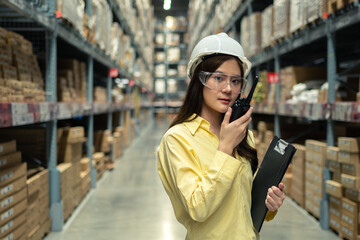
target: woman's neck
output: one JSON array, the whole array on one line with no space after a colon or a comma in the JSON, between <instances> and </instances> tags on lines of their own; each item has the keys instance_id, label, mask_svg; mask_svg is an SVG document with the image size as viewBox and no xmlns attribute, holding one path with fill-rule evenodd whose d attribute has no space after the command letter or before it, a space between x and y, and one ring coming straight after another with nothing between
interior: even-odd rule
<instances>
[{"instance_id":1,"label":"woman's neck","mask_svg":"<svg viewBox=\"0 0 360 240\"><path fill-rule=\"evenodd\" d=\"M216 112L210 112L203 109L203 110L200 114L200 116L206 120L210 123L210 131L216 135L219 139L220 134L220 130L221 126L222 116L220 113Z\"/></svg>"}]
</instances>

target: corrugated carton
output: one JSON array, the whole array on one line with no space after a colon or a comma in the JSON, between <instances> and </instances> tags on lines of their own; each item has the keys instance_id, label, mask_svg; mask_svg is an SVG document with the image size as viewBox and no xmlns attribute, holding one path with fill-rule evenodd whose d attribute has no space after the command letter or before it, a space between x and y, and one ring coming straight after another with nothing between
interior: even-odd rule
<instances>
[{"instance_id":1,"label":"corrugated carton","mask_svg":"<svg viewBox=\"0 0 360 240\"><path fill-rule=\"evenodd\" d=\"M14 140L11 141L3 142L0 143L0 156L15 152L16 150L16 141Z\"/></svg>"}]
</instances>

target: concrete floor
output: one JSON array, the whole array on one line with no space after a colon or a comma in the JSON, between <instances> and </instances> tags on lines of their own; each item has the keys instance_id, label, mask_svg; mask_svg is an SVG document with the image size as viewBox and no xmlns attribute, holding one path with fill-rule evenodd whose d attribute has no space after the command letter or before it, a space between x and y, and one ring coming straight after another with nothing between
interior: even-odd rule
<instances>
[{"instance_id":1,"label":"concrete floor","mask_svg":"<svg viewBox=\"0 0 360 240\"><path fill-rule=\"evenodd\" d=\"M110 240L114 239L135 240L185 240L186 231L183 226L177 222L174 216L171 204L157 174L156 167L156 158L155 151L166 128L165 123L153 122L143 128L139 136L125 151L122 157L116 161L116 166L113 171L105 173L101 180L97 184L97 188L92 190L78 207L65 225L62 232L51 232L44 240ZM321 229L318 222L290 199L286 200L273 221L264 223L260 235L262 240L269 239L283 240L282 239L300 240L306 239L327 240L340 239L330 231Z\"/></svg>"}]
</instances>

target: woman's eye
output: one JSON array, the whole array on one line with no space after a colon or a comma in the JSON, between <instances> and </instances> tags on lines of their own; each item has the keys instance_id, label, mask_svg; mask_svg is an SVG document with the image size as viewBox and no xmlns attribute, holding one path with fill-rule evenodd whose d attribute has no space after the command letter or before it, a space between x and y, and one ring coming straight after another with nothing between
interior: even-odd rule
<instances>
[{"instance_id":1,"label":"woman's eye","mask_svg":"<svg viewBox=\"0 0 360 240\"><path fill-rule=\"evenodd\" d=\"M232 80L232 83L235 85L240 85L241 84L241 80L239 79L236 79Z\"/></svg>"},{"instance_id":2,"label":"woman's eye","mask_svg":"<svg viewBox=\"0 0 360 240\"><path fill-rule=\"evenodd\" d=\"M214 79L217 81L222 81L224 79L220 76L214 76Z\"/></svg>"}]
</instances>

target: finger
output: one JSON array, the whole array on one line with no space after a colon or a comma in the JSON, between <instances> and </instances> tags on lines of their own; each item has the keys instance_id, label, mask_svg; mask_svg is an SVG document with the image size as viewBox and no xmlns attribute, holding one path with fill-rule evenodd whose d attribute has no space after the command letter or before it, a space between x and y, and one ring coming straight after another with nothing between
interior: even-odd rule
<instances>
[{"instance_id":1,"label":"finger","mask_svg":"<svg viewBox=\"0 0 360 240\"><path fill-rule=\"evenodd\" d=\"M232 112L232 108L230 107L229 107L226 112L223 120L223 123L225 123L229 124L230 118Z\"/></svg>"},{"instance_id":2,"label":"finger","mask_svg":"<svg viewBox=\"0 0 360 240\"><path fill-rule=\"evenodd\" d=\"M269 192L273 198L274 197L282 198L284 194L284 192L278 188L274 186L272 187L271 187Z\"/></svg>"},{"instance_id":3,"label":"finger","mask_svg":"<svg viewBox=\"0 0 360 240\"><path fill-rule=\"evenodd\" d=\"M266 206L268 209L268 210L272 211L276 211L278 208L274 205L277 205L271 200L273 199L267 198L266 198L265 202Z\"/></svg>"},{"instance_id":4,"label":"finger","mask_svg":"<svg viewBox=\"0 0 360 240\"><path fill-rule=\"evenodd\" d=\"M285 186L281 181L281 184L280 182L278 186L281 191L283 191L285 187Z\"/></svg>"},{"instance_id":5,"label":"finger","mask_svg":"<svg viewBox=\"0 0 360 240\"><path fill-rule=\"evenodd\" d=\"M248 111L240 118L239 117L239 122L240 120L242 124L243 123L247 122L251 119L251 115L253 110L253 107L250 107Z\"/></svg>"},{"instance_id":6,"label":"finger","mask_svg":"<svg viewBox=\"0 0 360 240\"><path fill-rule=\"evenodd\" d=\"M247 124L248 125L250 123L251 119L252 107L250 107L250 108L243 116L233 122L236 122L237 125Z\"/></svg>"}]
</instances>

